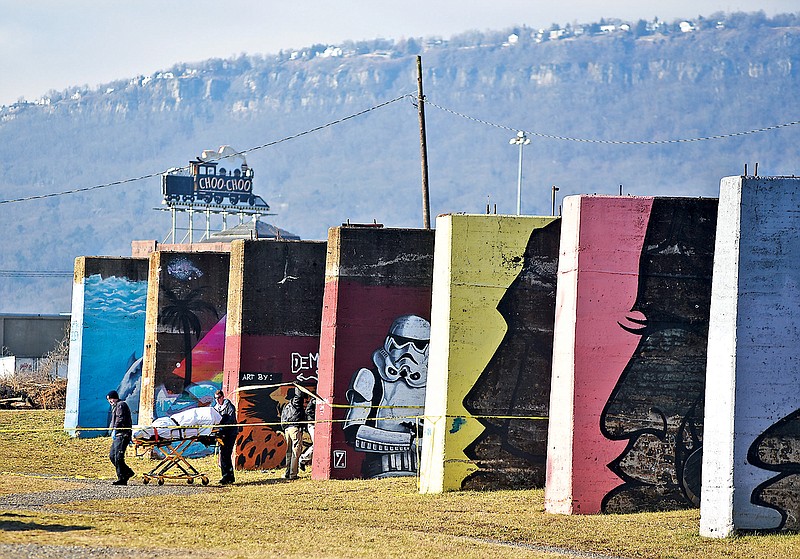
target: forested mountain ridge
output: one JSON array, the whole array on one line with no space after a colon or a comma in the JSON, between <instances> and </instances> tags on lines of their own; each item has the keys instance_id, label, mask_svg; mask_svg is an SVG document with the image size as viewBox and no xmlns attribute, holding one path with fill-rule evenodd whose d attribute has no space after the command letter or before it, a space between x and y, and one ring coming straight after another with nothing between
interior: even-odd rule
<instances>
[{"instance_id":1,"label":"forested mountain ridge","mask_svg":"<svg viewBox=\"0 0 800 559\"><path fill-rule=\"evenodd\" d=\"M486 211L487 201L501 213L515 212L518 150L507 142L519 128L528 131L534 143L524 149L523 213L550 214L552 185L559 185L559 197L576 193L625 193L716 196L720 177L743 172L743 164L760 162L760 174L797 174L800 126L787 126L758 133L691 142L673 141L726 135L800 120L800 20L794 14L769 19L760 14L733 14L686 22L693 28L684 32L678 23L607 21L589 25L535 30L524 27L483 33L471 32L445 40L434 38L318 45L296 51L187 64L93 88L77 87L0 109L0 140L5 164L0 199L8 200L81 189L145 175L146 179L66 195L2 204L6 242L0 270L69 270L76 255L129 254L131 239L164 238L169 230L169 213L152 210L161 204L159 172L184 164L204 150L227 143L240 150L265 146L246 155L256 173L255 192L267 200L278 215L263 218L304 238L325 239L327 228L348 220L414 227L421 225L420 164L416 96L415 55L423 56L432 213ZM69 310L70 279L0 276L0 310L7 312L53 312ZM33 288L44 296L26 296Z\"/></svg>"}]
</instances>

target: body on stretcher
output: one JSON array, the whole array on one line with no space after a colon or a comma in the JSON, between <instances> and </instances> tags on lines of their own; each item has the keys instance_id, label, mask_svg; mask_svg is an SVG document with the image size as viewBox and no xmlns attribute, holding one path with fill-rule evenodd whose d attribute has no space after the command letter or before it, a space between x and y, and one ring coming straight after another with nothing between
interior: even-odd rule
<instances>
[{"instance_id":1,"label":"body on stretcher","mask_svg":"<svg viewBox=\"0 0 800 559\"><path fill-rule=\"evenodd\" d=\"M213 408L207 407L187 410L170 416L156 419L151 426L143 427L138 426L133 432L133 441L137 456L142 456L156 448L163 454L163 458L150 472L143 474L143 483L148 484L152 479L162 486L165 480L184 480L191 485L197 478L206 486L209 482L209 478L197 470L188 460L184 454L193 443L198 442L207 446L219 444L218 429L222 416Z\"/></svg>"}]
</instances>

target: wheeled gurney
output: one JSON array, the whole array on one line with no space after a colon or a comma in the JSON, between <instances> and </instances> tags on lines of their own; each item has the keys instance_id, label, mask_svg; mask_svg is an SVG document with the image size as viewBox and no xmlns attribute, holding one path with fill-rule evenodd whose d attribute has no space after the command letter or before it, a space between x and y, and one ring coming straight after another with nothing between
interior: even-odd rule
<instances>
[{"instance_id":1,"label":"wheeled gurney","mask_svg":"<svg viewBox=\"0 0 800 559\"><path fill-rule=\"evenodd\" d=\"M151 480L157 481L158 485L163 485L166 480L184 480L191 485L198 478L204 486L209 483L209 478L197 470L188 460L185 454L191 445L198 442L206 446L219 445L219 424L222 418L214 408L208 407L188 410L166 417L156 419L151 426L135 429L133 435L133 441L137 456L142 456L156 449L164 456L150 472L143 474L143 483L148 485Z\"/></svg>"}]
</instances>

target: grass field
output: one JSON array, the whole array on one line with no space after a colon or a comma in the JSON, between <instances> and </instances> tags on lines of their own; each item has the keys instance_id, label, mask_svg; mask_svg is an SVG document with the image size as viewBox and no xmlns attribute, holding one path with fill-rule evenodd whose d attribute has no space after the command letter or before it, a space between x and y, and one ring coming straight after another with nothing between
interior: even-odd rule
<instances>
[{"instance_id":1,"label":"grass field","mask_svg":"<svg viewBox=\"0 0 800 559\"><path fill-rule=\"evenodd\" d=\"M219 557L407 557L411 558L470 557L557 557L565 549L618 557L676 558L764 558L800 557L800 535L762 535L713 540L698 536L699 511L618 515L570 516L544 514L542 491L453 492L440 495L419 495L415 478L362 481L313 481L306 475L296 482L283 481L279 470L264 472L237 472L237 485L220 487L213 483L191 495L159 494L156 486L152 496L95 500L49 506L42 510L16 509L0 505L0 543L39 543L101 547L118 546L146 551L172 549L175 557L189 557L194 550ZM82 487L81 477L113 481L113 469L107 458L110 438L73 440L62 431L63 411L0 411L0 501L12 494L53 491ZM215 481L219 473L212 456L191 462ZM153 464L128 452L129 462L138 473L149 470ZM141 485L140 475L130 483Z\"/></svg>"}]
</instances>

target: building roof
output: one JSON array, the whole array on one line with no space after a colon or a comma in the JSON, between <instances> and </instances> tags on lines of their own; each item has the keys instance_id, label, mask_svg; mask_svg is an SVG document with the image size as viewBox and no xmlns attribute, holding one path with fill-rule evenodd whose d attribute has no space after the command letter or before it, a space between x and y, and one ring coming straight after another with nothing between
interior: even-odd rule
<instances>
[{"instance_id":1,"label":"building roof","mask_svg":"<svg viewBox=\"0 0 800 559\"><path fill-rule=\"evenodd\" d=\"M229 242L239 239L269 239L300 240L299 236L271 224L254 219L248 222L240 224L222 231L211 233L208 239L202 242Z\"/></svg>"}]
</instances>

